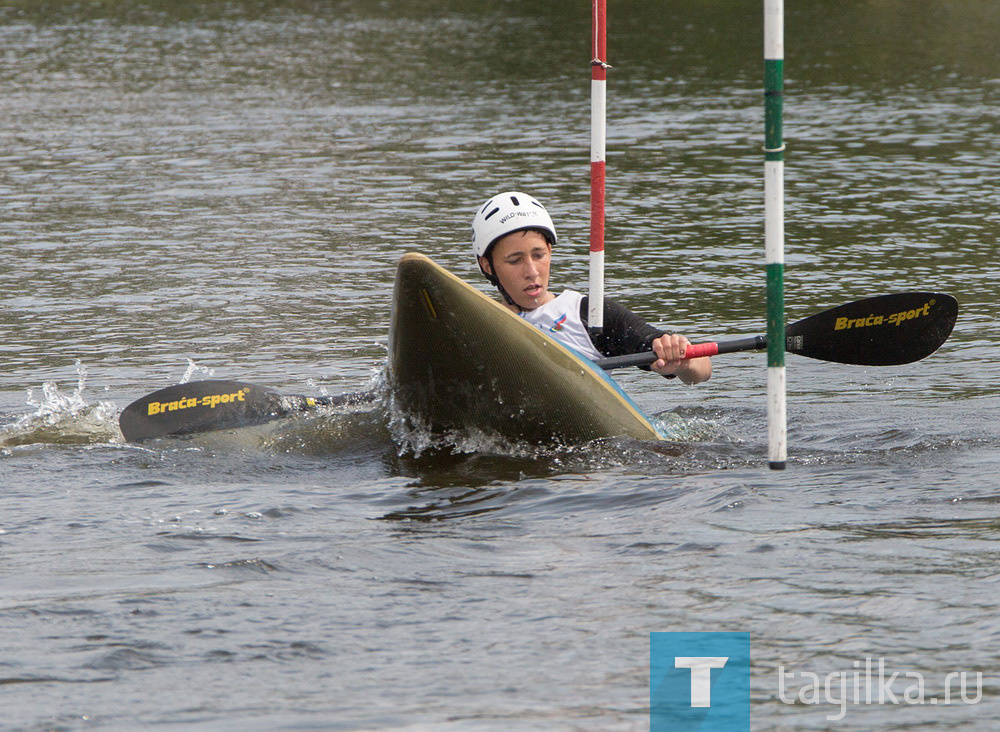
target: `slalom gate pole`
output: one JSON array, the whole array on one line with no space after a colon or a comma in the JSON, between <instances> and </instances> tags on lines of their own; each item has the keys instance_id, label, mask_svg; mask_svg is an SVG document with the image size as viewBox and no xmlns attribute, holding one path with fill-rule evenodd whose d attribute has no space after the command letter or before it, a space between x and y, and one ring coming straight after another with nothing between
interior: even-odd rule
<instances>
[{"instance_id":1,"label":"slalom gate pole","mask_svg":"<svg viewBox=\"0 0 1000 732\"><path fill-rule=\"evenodd\" d=\"M588 316L589 328L592 333L600 333L603 329L604 283L605 176L606 138L606 72L609 67L606 60L606 0L593 0L592 41L593 45L591 93L591 212L590 245L589 308Z\"/></svg>"},{"instance_id":2,"label":"slalom gate pole","mask_svg":"<svg viewBox=\"0 0 1000 732\"><path fill-rule=\"evenodd\" d=\"M784 44L783 39L783 0L764 0L764 17L765 173L765 261L766 269L768 369L767 389L768 393L768 455L770 469L781 470L786 467L787 453L786 379L785 364L784 277L784 146L782 129Z\"/></svg>"}]
</instances>

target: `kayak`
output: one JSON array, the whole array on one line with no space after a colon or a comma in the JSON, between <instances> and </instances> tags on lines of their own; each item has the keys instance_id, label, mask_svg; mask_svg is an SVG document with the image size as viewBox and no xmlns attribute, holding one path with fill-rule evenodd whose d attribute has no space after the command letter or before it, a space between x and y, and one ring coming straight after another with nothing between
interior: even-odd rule
<instances>
[{"instance_id":1,"label":"kayak","mask_svg":"<svg viewBox=\"0 0 1000 732\"><path fill-rule=\"evenodd\" d=\"M436 432L482 433L535 444L575 444L597 439L623 436L643 440L662 440L665 436L607 373L589 359L567 347L423 255L408 252L397 266L392 302L386 376L394 406L411 426Z\"/></svg>"}]
</instances>

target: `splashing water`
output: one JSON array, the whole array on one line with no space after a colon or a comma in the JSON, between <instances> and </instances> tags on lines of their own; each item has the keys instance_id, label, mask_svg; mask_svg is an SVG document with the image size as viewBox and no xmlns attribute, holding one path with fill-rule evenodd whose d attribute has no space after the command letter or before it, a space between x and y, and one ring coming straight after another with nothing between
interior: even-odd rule
<instances>
[{"instance_id":1,"label":"splashing water","mask_svg":"<svg viewBox=\"0 0 1000 732\"><path fill-rule=\"evenodd\" d=\"M194 376L200 372L203 372L205 376L210 377L214 376L214 370L213 368L201 366L195 363L192 359L187 358L188 366L179 383L184 384L188 383Z\"/></svg>"},{"instance_id":2,"label":"splashing water","mask_svg":"<svg viewBox=\"0 0 1000 732\"><path fill-rule=\"evenodd\" d=\"M316 380L312 378L308 378L306 382L309 387L314 390L318 390L320 396L329 396L329 390L323 385L317 384Z\"/></svg>"},{"instance_id":3,"label":"splashing water","mask_svg":"<svg viewBox=\"0 0 1000 732\"><path fill-rule=\"evenodd\" d=\"M680 414L676 412L667 412L651 418L663 437L670 442L684 443L697 442L706 442L714 440L727 440L728 436L723 429L717 418L702 416Z\"/></svg>"},{"instance_id":4,"label":"splashing water","mask_svg":"<svg viewBox=\"0 0 1000 732\"><path fill-rule=\"evenodd\" d=\"M468 427L460 430L436 431L422 419L401 409L390 392L386 391L383 400L387 428L396 447L397 456L419 458L426 454L445 452L454 455L487 454L512 458L547 460L560 459L573 454L593 457L598 464L618 464L623 444L634 445L637 450L657 450L658 443L611 438L601 438L578 444L565 444L558 441L545 444L535 444L513 440L507 436ZM665 440L659 447L725 441L731 439L716 418L705 416L686 415L670 412L651 418Z\"/></svg>"},{"instance_id":5,"label":"splashing water","mask_svg":"<svg viewBox=\"0 0 1000 732\"><path fill-rule=\"evenodd\" d=\"M36 408L34 413L24 415L11 424L0 428L0 446L14 446L38 443L83 444L121 440L121 435L117 423L118 407L111 401L99 401L91 406L82 395L85 389L87 370L78 358L75 363L78 376L77 387L70 393L63 393L55 382L44 382L41 387L41 398L37 399L33 387L27 390L27 404Z\"/></svg>"}]
</instances>

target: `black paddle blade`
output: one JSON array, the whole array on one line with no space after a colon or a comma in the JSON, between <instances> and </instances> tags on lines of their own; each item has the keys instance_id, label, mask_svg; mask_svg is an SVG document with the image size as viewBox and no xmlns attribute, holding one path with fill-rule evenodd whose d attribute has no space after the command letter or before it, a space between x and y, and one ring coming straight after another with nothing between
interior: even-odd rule
<instances>
[{"instance_id":1,"label":"black paddle blade","mask_svg":"<svg viewBox=\"0 0 1000 732\"><path fill-rule=\"evenodd\" d=\"M925 358L938 349L948 339L957 319L958 301L948 294L924 292L908 292L870 298L836 307L789 325L786 329L786 348L789 352L822 360L847 364L881 366L906 364Z\"/></svg>"},{"instance_id":2,"label":"black paddle blade","mask_svg":"<svg viewBox=\"0 0 1000 732\"><path fill-rule=\"evenodd\" d=\"M293 411L279 392L269 388L242 382L221 380L205 380L170 386L152 393L128 405L119 415L119 424L126 441L133 442L171 435L181 435L205 431L236 428L265 423Z\"/></svg>"}]
</instances>

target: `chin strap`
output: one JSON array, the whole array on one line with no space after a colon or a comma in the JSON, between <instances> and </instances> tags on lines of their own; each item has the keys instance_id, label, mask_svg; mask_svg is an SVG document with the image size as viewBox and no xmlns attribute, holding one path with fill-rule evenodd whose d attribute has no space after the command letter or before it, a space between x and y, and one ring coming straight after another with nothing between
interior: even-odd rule
<instances>
[{"instance_id":1,"label":"chin strap","mask_svg":"<svg viewBox=\"0 0 1000 732\"><path fill-rule=\"evenodd\" d=\"M488 273L484 268L480 267L482 273L487 280L498 289L505 302L518 308L518 312L523 312L523 310L509 295L495 275ZM486 257L490 263L491 270L493 268L492 251L486 255Z\"/></svg>"}]
</instances>

